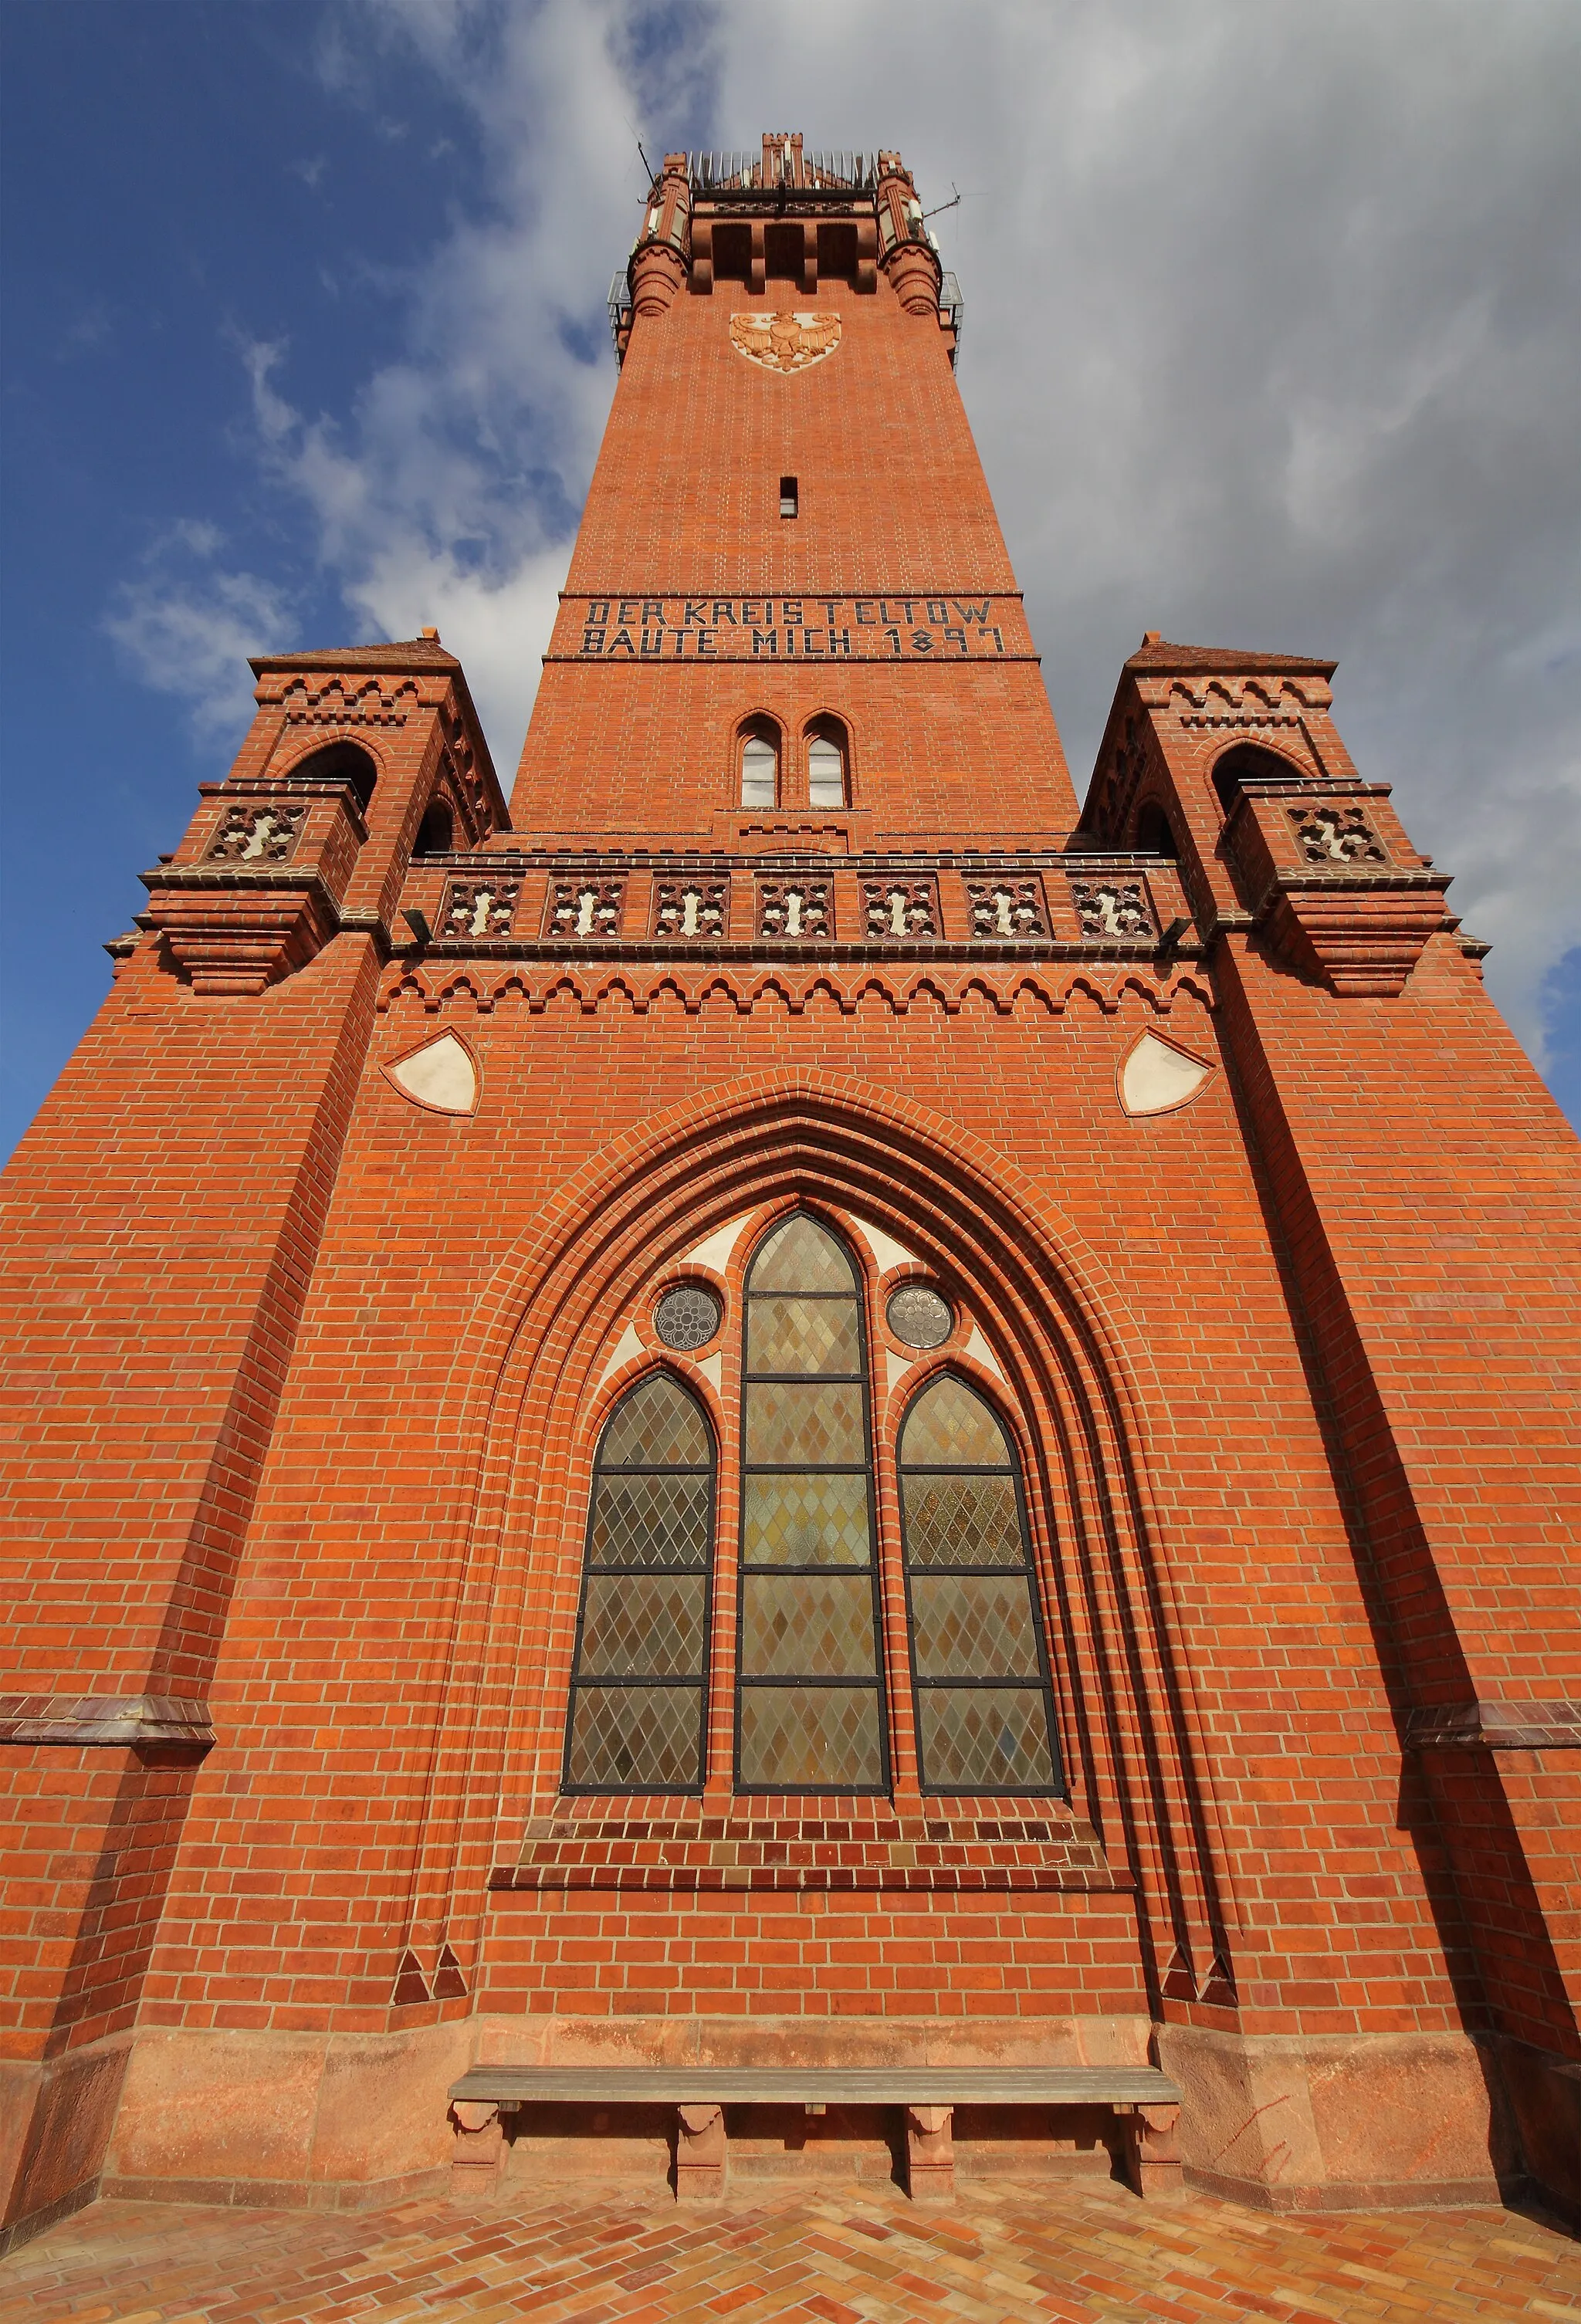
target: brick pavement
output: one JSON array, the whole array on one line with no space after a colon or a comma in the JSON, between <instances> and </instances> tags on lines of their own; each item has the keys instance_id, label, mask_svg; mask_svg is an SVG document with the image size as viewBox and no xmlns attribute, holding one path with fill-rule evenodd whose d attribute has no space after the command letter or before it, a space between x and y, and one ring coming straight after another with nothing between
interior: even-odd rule
<instances>
[{"instance_id":1,"label":"brick pavement","mask_svg":"<svg viewBox=\"0 0 1581 2324\"><path fill-rule=\"evenodd\" d=\"M1574 2242L1526 2217L1497 2210L1272 2217L1201 2196L1145 2207L1117 2185L1018 2181L966 2185L954 2211L917 2211L891 2188L778 2189L682 2212L672 2202L580 2191L476 2215L429 2198L374 2213L288 2212L105 2202L62 2223L0 2265L0 2324L271 2324L530 2318L536 2324L661 2324L686 2318L772 2324L1196 2324L1196 2319L1271 2319L1281 2324L1414 2324L1414 2319L1581 2319L1581 2252Z\"/></svg>"}]
</instances>

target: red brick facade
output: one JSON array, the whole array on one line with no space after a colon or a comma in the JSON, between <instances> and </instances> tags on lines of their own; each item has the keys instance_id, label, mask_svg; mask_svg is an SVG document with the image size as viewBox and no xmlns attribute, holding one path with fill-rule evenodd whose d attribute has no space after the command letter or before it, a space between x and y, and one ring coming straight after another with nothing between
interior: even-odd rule
<instances>
[{"instance_id":1,"label":"red brick facade","mask_svg":"<svg viewBox=\"0 0 1581 2324\"><path fill-rule=\"evenodd\" d=\"M1180 2152L1206 2184L1278 2204L1456 2200L1527 2177L1574 2204L1578 2134L1575 1294L1578 1149L1493 1008L1436 873L1339 742L1325 662L1146 643L1129 661L1080 815L951 368L958 319L897 161L835 170L774 139L745 184L672 156L654 193L615 320L624 368L508 815L458 664L435 640L262 659L254 730L150 890L103 1009L8 1173L8 1872L4 2180L21 2229L104 2187L287 2201L381 2200L448 2164L447 2086L473 2060L1161 2062L1184 2089ZM857 1265L868 1372L886 1783L864 1794L744 1790L735 1777L744 1275L772 1223L800 1210L827 1222ZM661 1365L688 1384L717 1446L701 1787L661 1794L560 1789L595 1453L624 1391ZM922 1789L896 1462L902 1420L938 1372L972 1384L998 1415L1018 1471L1064 1794ZM654 1302L683 1281L713 1290L723 1325L692 1351L662 1345ZM939 1287L950 1334L922 1351L891 1331L886 1301L907 1280ZM563 2155L619 2168L639 2136L616 2116ZM767 795L743 797L744 742L769 742Z\"/></svg>"}]
</instances>

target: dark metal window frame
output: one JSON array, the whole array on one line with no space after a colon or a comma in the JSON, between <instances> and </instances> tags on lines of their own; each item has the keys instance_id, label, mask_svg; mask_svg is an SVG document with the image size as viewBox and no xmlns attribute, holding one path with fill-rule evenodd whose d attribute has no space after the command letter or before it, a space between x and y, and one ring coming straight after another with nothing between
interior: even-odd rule
<instances>
[{"instance_id":1,"label":"dark metal window frame","mask_svg":"<svg viewBox=\"0 0 1581 2324\"><path fill-rule=\"evenodd\" d=\"M733 1789L744 1796L877 1797L893 1794L882 1583L879 1563L871 1355L867 1323L867 1273L844 1235L830 1220L803 1205L772 1220L757 1240L744 1273L741 1330L741 1443L734 1699ZM748 1566L745 1553L746 1496L749 1476L802 1476L828 1474L864 1475L867 1492L868 1572L874 1618L874 1674L872 1682L821 1678L745 1677L743 1663L746 1580L760 1574L785 1578L859 1574L861 1567L819 1564ZM746 1688L869 1690L877 1693L881 1768L878 1783L869 1785L821 1783L811 1786L744 1783L741 1774L743 1693ZM855 1378L861 1386L865 1463L749 1463L746 1450L748 1387L778 1383L849 1385ZM861 1373L757 1372L748 1370L752 1348L751 1313L754 1301L765 1298L792 1298L855 1305ZM754 1268L770 1240L798 1218L804 1217L837 1245L852 1268L854 1282L851 1293L754 1292L751 1287Z\"/></svg>"},{"instance_id":2,"label":"dark metal window frame","mask_svg":"<svg viewBox=\"0 0 1581 2324\"><path fill-rule=\"evenodd\" d=\"M895 1467L919 1787L929 1797L1007 1798L1068 1798L1050 1660L1048 1650L1048 1624L1034 1557L1021 1459L1005 1416L975 1383L946 1364L923 1382L908 1400L895 1438ZM916 1623L912 1592L913 1572L904 1481L909 1477L1005 1477L1013 1483L1022 1565L920 1567L921 1575L966 1580L1004 1578L1020 1572L1029 1584L1032 1622L1054 1777L1050 1784L973 1787L929 1783L926 1778L922 1695L925 1691L1028 1692L1033 1681L991 1678L923 1679L918 1670ZM1009 1452L1009 1465L908 1462L901 1454L906 1427L921 1398L946 1379L954 1379L987 1407L1000 1428Z\"/></svg>"},{"instance_id":3,"label":"dark metal window frame","mask_svg":"<svg viewBox=\"0 0 1581 2324\"><path fill-rule=\"evenodd\" d=\"M629 1385L611 1408L601 1427L591 1474L559 1789L561 1796L656 1797L700 1797L706 1783L709 1720L718 1488L719 1447L708 1411L688 1382L668 1365L659 1365ZM569 1772L578 1691L616 1688L673 1688L701 1692L697 1782L685 1786L573 1782ZM648 1678L629 1674L616 1678L583 1678L581 1669L584 1623L590 1581L654 1577L667 1573L692 1577L700 1573L704 1582L702 1669L699 1678ZM600 1482L605 1476L634 1477L707 1476L708 1484L706 1550L702 1567L592 1566L592 1549ZM707 1467L679 1463L605 1464L603 1450L608 1433L631 1397L661 1376L671 1382L698 1412L711 1452Z\"/></svg>"}]
</instances>

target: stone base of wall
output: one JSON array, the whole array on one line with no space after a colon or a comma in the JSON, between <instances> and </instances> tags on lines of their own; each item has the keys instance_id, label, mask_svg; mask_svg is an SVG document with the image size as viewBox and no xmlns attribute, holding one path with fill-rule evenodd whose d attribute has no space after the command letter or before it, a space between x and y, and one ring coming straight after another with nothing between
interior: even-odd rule
<instances>
[{"instance_id":1,"label":"stone base of wall","mask_svg":"<svg viewBox=\"0 0 1581 2324\"><path fill-rule=\"evenodd\" d=\"M1141 2016L1028 2020L511 2018L485 2015L385 2036L146 2030L134 2044L104 2168L103 2190L124 2197L338 2208L390 2202L441 2184L452 2156L448 2088L471 2064L653 2064L1143 2063L1155 2035L1157 2060L1185 2093L1179 2135L1188 2180L1204 2189L1264 2208L1324 2209L1498 2202L1530 2177L1563 2200L1562 2163L1574 2161L1581 2072L1531 2052L1518 2058L1527 2094L1518 2109L1506 2096L1501 2045L1456 2035L1259 2037L1151 2024ZM661 2111L587 2107L516 2121L504 2184L519 2188L553 2179L663 2188L669 2133ZM763 2108L732 2126L732 2167L742 2177L890 2175L893 2126L862 2109L781 2122ZM963 2174L1108 2170L1107 2123L1073 2111L1049 2123L963 2110L955 2146Z\"/></svg>"},{"instance_id":2,"label":"stone base of wall","mask_svg":"<svg viewBox=\"0 0 1581 2324\"><path fill-rule=\"evenodd\" d=\"M1490 2052L1463 2034L1254 2036L1165 2026L1159 2037L1159 2061L1183 2089L1179 2141L1187 2180L1205 2190L1263 2208L1321 2210L1498 2203L1521 2176L1521 2159Z\"/></svg>"},{"instance_id":3,"label":"stone base of wall","mask_svg":"<svg viewBox=\"0 0 1581 2324\"><path fill-rule=\"evenodd\" d=\"M74 2049L47 2061L0 2060L0 2255L94 2200L132 2046L130 2034Z\"/></svg>"}]
</instances>

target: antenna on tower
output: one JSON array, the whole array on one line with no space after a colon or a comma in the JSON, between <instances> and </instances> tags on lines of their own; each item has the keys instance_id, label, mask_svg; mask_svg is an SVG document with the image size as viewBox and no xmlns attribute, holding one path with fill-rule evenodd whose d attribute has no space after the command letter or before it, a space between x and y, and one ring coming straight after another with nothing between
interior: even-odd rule
<instances>
[{"instance_id":1,"label":"antenna on tower","mask_svg":"<svg viewBox=\"0 0 1581 2324\"><path fill-rule=\"evenodd\" d=\"M650 180L654 176L643 146L642 139L638 135L636 142L638 153Z\"/></svg>"},{"instance_id":2,"label":"antenna on tower","mask_svg":"<svg viewBox=\"0 0 1581 2324\"><path fill-rule=\"evenodd\" d=\"M943 213L959 205L962 198L952 180L952 199L948 202L921 213L924 220Z\"/></svg>"}]
</instances>

